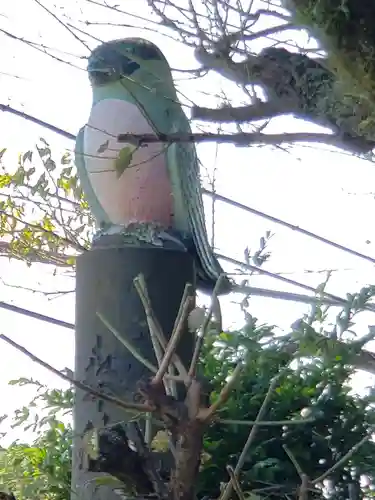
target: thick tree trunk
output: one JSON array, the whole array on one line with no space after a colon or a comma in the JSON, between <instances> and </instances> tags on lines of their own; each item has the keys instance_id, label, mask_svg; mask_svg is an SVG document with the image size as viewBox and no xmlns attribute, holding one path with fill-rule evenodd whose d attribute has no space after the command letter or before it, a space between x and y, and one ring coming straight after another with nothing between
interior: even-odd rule
<instances>
[{"instance_id":1,"label":"thick tree trunk","mask_svg":"<svg viewBox=\"0 0 375 500\"><path fill-rule=\"evenodd\" d=\"M129 401L133 400L137 382L151 375L147 368L137 360L108 329L97 315L99 313L146 358L157 366L148 328L146 314L133 282L141 272L145 279L152 307L167 339L171 334L186 284L191 283L194 287L194 265L192 257L188 253L177 250L153 247L122 246L120 238L105 236L90 250L77 258L75 377L98 391ZM98 481L89 481L101 474L86 471L82 435L90 428L102 428L121 421L127 421L135 415L103 400L97 400L77 389L74 410L75 439L73 447L72 498L87 498L103 499L117 498L109 486L98 486ZM178 352L183 362L191 359L194 337L185 334L180 342Z\"/></svg>"}]
</instances>

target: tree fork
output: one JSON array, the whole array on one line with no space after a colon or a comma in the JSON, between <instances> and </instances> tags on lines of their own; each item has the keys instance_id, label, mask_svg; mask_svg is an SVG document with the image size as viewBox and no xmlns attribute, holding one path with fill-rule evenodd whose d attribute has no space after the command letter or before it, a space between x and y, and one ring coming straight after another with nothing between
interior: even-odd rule
<instances>
[{"instance_id":1,"label":"tree fork","mask_svg":"<svg viewBox=\"0 0 375 500\"><path fill-rule=\"evenodd\" d=\"M139 354L153 365L158 366L150 336L145 310L133 280L140 275L144 276L153 311L167 340L171 335L186 285L190 282L195 288L195 272L193 259L186 251L152 246L124 246L120 235L112 236L103 236L94 243L91 250L87 251L77 258L76 275L76 327L75 350L75 378L97 390L124 400L133 400L138 381L150 377L151 371L127 349L101 318L105 318L114 330L137 350ZM113 486L101 484L100 489L93 479L102 475L87 471L85 462L84 435L87 431L130 420L135 417L135 413L130 413L106 401L94 399L82 390L76 389L74 409L74 431L72 477L72 493L73 497L103 499L118 498L113 491ZM194 336L187 332L187 324L178 345L177 352L183 363L189 366L194 346ZM177 384L182 390L184 384ZM194 297L190 303L194 307Z\"/></svg>"}]
</instances>

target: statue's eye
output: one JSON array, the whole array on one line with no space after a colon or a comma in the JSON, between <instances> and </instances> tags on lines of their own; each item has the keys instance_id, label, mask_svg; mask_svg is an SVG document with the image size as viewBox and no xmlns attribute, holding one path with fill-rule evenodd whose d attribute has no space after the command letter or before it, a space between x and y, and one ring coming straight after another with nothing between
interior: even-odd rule
<instances>
[{"instance_id":1,"label":"statue's eye","mask_svg":"<svg viewBox=\"0 0 375 500\"><path fill-rule=\"evenodd\" d=\"M125 57L122 59L121 68L121 74L124 76L129 76L141 66L135 61L130 58Z\"/></svg>"}]
</instances>

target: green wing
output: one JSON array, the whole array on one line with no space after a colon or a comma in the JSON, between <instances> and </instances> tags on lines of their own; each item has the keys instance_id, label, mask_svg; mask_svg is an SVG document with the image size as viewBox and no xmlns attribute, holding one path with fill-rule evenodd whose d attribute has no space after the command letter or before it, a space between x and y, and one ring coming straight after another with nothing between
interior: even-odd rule
<instances>
[{"instance_id":1,"label":"green wing","mask_svg":"<svg viewBox=\"0 0 375 500\"><path fill-rule=\"evenodd\" d=\"M168 152L169 156L175 155L174 161L178 165L181 190L191 234L200 262L200 268L198 268L198 274L202 281L210 282L214 285L219 276L223 271L213 252L208 240L202 196L200 180L200 172L198 159L194 143L175 143ZM178 130L180 133L191 133L191 129L187 118L181 109Z\"/></svg>"},{"instance_id":2,"label":"green wing","mask_svg":"<svg viewBox=\"0 0 375 500\"><path fill-rule=\"evenodd\" d=\"M84 154L84 127L82 127L77 134L75 148L75 162L80 183L91 212L100 228L103 223L108 224L112 223L100 203L92 187L86 168Z\"/></svg>"}]
</instances>

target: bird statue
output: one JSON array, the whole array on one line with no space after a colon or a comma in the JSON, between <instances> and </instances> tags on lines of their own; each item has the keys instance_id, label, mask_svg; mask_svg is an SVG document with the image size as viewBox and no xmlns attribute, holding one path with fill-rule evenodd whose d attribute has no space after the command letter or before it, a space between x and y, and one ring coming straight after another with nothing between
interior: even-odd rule
<instances>
[{"instance_id":1,"label":"bird statue","mask_svg":"<svg viewBox=\"0 0 375 500\"><path fill-rule=\"evenodd\" d=\"M149 41L139 38L127 38L101 44L91 52L88 62L88 71L93 93L93 102L88 122L78 133L75 152L76 163L81 185L91 211L100 229L98 234L131 233L133 243L145 242L163 246L172 241L185 251L193 254L196 264L198 289L210 294L223 271L209 244L206 230L200 182L199 165L194 143L148 143L137 146L132 143L119 143L118 134L154 134L191 133L189 122L178 100L169 64L160 49ZM219 294L229 293L233 284L226 276L221 282Z\"/></svg>"}]
</instances>

